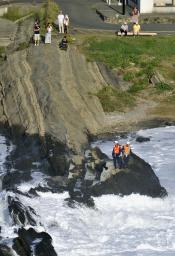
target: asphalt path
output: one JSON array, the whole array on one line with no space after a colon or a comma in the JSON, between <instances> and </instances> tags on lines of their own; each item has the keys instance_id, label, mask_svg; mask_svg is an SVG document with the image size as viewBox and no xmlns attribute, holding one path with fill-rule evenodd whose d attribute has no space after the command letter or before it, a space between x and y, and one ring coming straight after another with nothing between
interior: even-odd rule
<instances>
[{"instance_id":1,"label":"asphalt path","mask_svg":"<svg viewBox=\"0 0 175 256\"><path fill-rule=\"evenodd\" d=\"M55 0L60 6L63 11L64 14L68 14L70 18L71 24L71 26L75 27L88 29L105 30L110 30L115 31L119 30L120 26L121 25L114 24L110 24L103 22L101 18L97 14L95 9L95 5L104 2L103 0ZM142 31L146 31L162 33L169 34L175 34L175 24L142 24L141 27ZM13 0L12 2L34 3L38 3L43 1L37 0ZM1 0L0 0L1 3L3 1Z\"/></svg>"},{"instance_id":2,"label":"asphalt path","mask_svg":"<svg viewBox=\"0 0 175 256\"><path fill-rule=\"evenodd\" d=\"M102 2L104 0L56 0L59 4L64 13L66 13L70 16L71 24L75 27L79 27L88 29L113 30L118 30L120 26L120 25L104 23L101 19L96 13L96 11L94 7L95 5ZM143 31L148 31L155 32L164 33L168 34L175 33L175 24L142 24L142 26L141 27Z\"/></svg>"}]
</instances>

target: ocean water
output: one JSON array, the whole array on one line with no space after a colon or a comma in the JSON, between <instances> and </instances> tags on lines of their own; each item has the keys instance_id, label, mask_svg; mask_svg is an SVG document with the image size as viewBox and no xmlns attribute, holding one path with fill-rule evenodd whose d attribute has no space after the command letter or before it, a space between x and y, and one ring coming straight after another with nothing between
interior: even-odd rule
<instances>
[{"instance_id":1,"label":"ocean water","mask_svg":"<svg viewBox=\"0 0 175 256\"><path fill-rule=\"evenodd\" d=\"M121 197L112 195L102 196L98 198L94 198L97 209L90 209L84 206L72 208L68 207L65 201L69 194L65 193L60 194L44 193L39 193L40 197L31 199L24 196L20 196L20 200L26 205L33 207L38 214L38 223L41 222L37 229L46 231L52 236L55 249L59 256L164 256L175 255L175 193L174 189L175 175L175 127L171 127L159 128L139 131L137 134L129 136L127 140L130 140L134 152L150 163L158 176L162 185L166 188L169 194L165 199L155 199L135 194L129 196ZM111 157L111 150L113 145L113 141L99 141L92 145L97 145L107 154ZM150 141L142 143L137 143L134 138L138 135L150 137ZM34 183L32 182L20 184L19 189L26 192ZM43 176L37 173L34 174L35 184L42 183ZM0 225L4 227L5 223L1 221ZM5 209L5 206L0 208L0 212ZM10 226L10 220L7 218L8 226ZM9 233L9 238L14 235ZM121 143L125 142L121 139Z\"/></svg>"}]
</instances>

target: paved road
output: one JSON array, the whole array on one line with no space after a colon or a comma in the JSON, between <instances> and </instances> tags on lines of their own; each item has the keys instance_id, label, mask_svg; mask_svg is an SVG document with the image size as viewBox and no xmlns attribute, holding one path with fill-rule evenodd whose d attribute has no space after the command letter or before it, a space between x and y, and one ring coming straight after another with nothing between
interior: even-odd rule
<instances>
[{"instance_id":1,"label":"paved road","mask_svg":"<svg viewBox=\"0 0 175 256\"><path fill-rule=\"evenodd\" d=\"M72 26L90 29L94 29L111 30L115 31L119 29L120 25L110 24L104 23L101 19L96 13L96 12L95 8L93 8L95 5L103 2L103 0L55 0L61 7L61 8L65 14L69 14ZM175 24L143 24L142 26L142 30L147 31L152 31L169 34L174 33L175 35ZM41 0L12 0L12 2L32 2L34 3L41 2ZM0 0L1 3L2 0Z\"/></svg>"},{"instance_id":2,"label":"paved road","mask_svg":"<svg viewBox=\"0 0 175 256\"><path fill-rule=\"evenodd\" d=\"M101 2L104 0L56 0L59 4L64 12L64 13L68 13L71 19L71 23L76 27L80 27L92 29L116 30L118 30L119 26L119 25L110 24L104 23L96 13L95 9L92 7ZM175 24L143 24L142 26L142 30L147 31L153 31L165 33L175 33Z\"/></svg>"}]
</instances>

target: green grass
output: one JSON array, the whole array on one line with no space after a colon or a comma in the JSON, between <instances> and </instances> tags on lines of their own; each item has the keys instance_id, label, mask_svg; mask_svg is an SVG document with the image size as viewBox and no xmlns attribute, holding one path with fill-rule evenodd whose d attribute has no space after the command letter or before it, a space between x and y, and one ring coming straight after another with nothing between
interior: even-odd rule
<instances>
[{"instance_id":1,"label":"green grass","mask_svg":"<svg viewBox=\"0 0 175 256\"><path fill-rule=\"evenodd\" d=\"M175 54L175 37L173 36L162 37L158 36L159 37L149 37L145 38L141 37L133 38L134 37L126 38L117 38L101 40L98 40L94 38L88 40L86 50L86 52L91 59L94 60L101 61L107 64L110 68L119 67L125 67L129 66L133 63L142 67L150 63L154 66L157 66L162 59L170 57Z\"/></svg>"},{"instance_id":2,"label":"green grass","mask_svg":"<svg viewBox=\"0 0 175 256\"><path fill-rule=\"evenodd\" d=\"M110 68L116 68L122 71L124 81L130 82L131 86L128 91L129 93L136 94L142 90L146 89L149 83L151 77L155 74L156 70L163 73L163 77L164 76L171 79L174 77L175 49L175 36L158 36L154 37L122 37L124 38L117 37L113 38L103 37L92 37L87 39L84 45L84 51L86 55L88 60L102 62ZM156 86L157 91L160 92L168 90L172 90L167 82L166 84L161 83Z\"/></svg>"},{"instance_id":3,"label":"green grass","mask_svg":"<svg viewBox=\"0 0 175 256\"><path fill-rule=\"evenodd\" d=\"M161 82L156 84L156 88L159 92L170 91L173 89L170 85L166 83Z\"/></svg>"},{"instance_id":4,"label":"green grass","mask_svg":"<svg viewBox=\"0 0 175 256\"><path fill-rule=\"evenodd\" d=\"M57 3L56 4L54 0L47 0L46 3L43 4L40 9L36 11L35 16L35 18L39 20L40 22L41 29L40 32L42 35L45 35L46 29L47 24L50 23L54 25L54 23L56 19L60 9Z\"/></svg>"},{"instance_id":5,"label":"green grass","mask_svg":"<svg viewBox=\"0 0 175 256\"><path fill-rule=\"evenodd\" d=\"M8 12L2 16L4 17L2 18L8 19L12 21L15 21L30 14L34 14L35 12L35 7L29 6L13 6L8 8Z\"/></svg>"},{"instance_id":6,"label":"green grass","mask_svg":"<svg viewBox=\"0 0 175 256\"><path fill-rule=\"evenodd\" d=\"M53 0L47 0L46 7L46 25L47 23L51 23L51 24L55 22L56 19L59 12L59 7L57 3Z\"/></svg>"},{"instance_id":7,"label":"green grass","mask_svg":"<svg viewBox=\"0 0 175 256\"><path fill-rule=\"evenodd\" d=\"M105 112L115 112L113 111L120 112L124 112L129 108L133 107L135 104L135 100L134 96L133 96L127 92L125 92L119 89L120 88L115 88L111 86L107 86L109 87L105 87L96 94L96 95L99 99Z\"/></svg>"},{"instance_id":8,"label":"green grass","mask_svg":"<svg viewBox=\"0 0 175 256\"><path fill-rule=\"evenodd\" d=\"M6 53L4 52L6 51L5 47L0 47L0 54Z\"/></svg>"}]
</instances>

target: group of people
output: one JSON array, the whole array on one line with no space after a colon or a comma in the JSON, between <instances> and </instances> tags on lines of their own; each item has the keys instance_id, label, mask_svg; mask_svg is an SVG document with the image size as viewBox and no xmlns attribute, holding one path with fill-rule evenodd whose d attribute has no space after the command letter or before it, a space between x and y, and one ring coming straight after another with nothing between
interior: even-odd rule
<instances>
[{"instance_id":1,"label":"group of people","mask_svg":"<svg viewBox=\"0 0 175 256\"><path fill-rule=\"evenodd\" d=\"M40 44L40 25L38 20L36 18L34 25L34 45L37 46ZM52 25L49 22L46 27L45 42L45 44L51 44L51 33L53 29Z\"/></svg>"},{"instance_id":2,"label":"group of people","mask_svg":"<svg viewBox=\"0 0 175 256\"><path fill-rule=\"evenodd\" d=\"M125 143L127 144L121 145L120 145L118 141L115 141L114 144L112 152L112 154L114 166L115 170L117 168L117 164L119 169L123 168L127 168L128 167L129 159L131 151L130 142Z\"/></svg>"},{"instance_id":3,"label":"group of people","mask_svg":"<svg viewBox=\"0 0 175 256\"><path fill-rule=\"evenodd\" d=\"M139 16L140 14L138 9L136 8L138 7L134 7L131 14L131 21L133 25L132 29L133 33L134 36L139 35L141 27L140 28L139 20ZM121 32L121 36L123 35L127 36L128 31L128 27L127 22L125 22L121 25L120 32Z\"/></svg>"},{"instance_id":4,"label":"group of people","mask_svg":"<svg viewBox=\"0 0 175 256\"><path fill-rule=\"evenodd\" d=\"M66 36L68 32L69 22L69 18L67 14L65 15L64 16L61 10L57 18L57 22L59 30L59 34L60 33L64 34L64 36L59 45L61 49L67 49L67 42L68 44L67 38ZM40 25L38 19L36 19L34 25L34 30L33 28L34 34L34 45L36 46L40 44ZM48 23L46 27L45 42L45 44L51 44L51 35L53 28L51 24L52 23Z\"/></svg>"},{"instance_id":5,"label":"group of people","mask_svg":"<svg viewBox=\"0 0 175 256\"><path fill-rule=\"evenodd\" d=\"M61 10L60 13L58 15L57 20L59 29L59 33L67 34L68 33L69 23L69 16L66 14L64 15Z\"/></svg>"}]
</instances>

